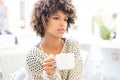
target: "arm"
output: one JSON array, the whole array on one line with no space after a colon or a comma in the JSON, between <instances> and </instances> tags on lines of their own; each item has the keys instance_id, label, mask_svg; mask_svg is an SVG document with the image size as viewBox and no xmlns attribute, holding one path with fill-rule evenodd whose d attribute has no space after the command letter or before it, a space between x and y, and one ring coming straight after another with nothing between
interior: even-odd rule
<instances>
[{"instance_id":1,"label":"arm","mask_svg":"<svg viewBox=\"0 0 120 80\"><path fill-rule=\"evenodd\" d=\"M26 56L26 63L27 77L26 75L27 80L62 80L60 75L58 71L56 70L54 74L50 75L47 74L43 68L43 67L41 62L45 59L42 57L37 55L38 52L34 50L33 51L29 51L27 55Z\"/></svg>"},{"instance_id":2,"label":"arm","mask_svg":"<svg viewBox=\"0 0 120 80\"><path fill-rule=\"evenodd\" d=\"M61 80L61 75L60 75L58 70L57 70L55 65L54 67L54 61L55 63L54 58L54 57L49 56L48 58L43 61L44 74L51 80Z\"/></svg>"},{"instance_id":3,"label":"arm","mask_svg":"<svg viewBox=\"0 0 120 80\"><path fill-rule=\"evenodd\" d=\"M49 79L50 80L62 80L61 76L58 70L56 70L54 74L50 75L46 74L46 71L45 74Z\"/></svg>"},{"instance_id":4,"label":"arm","mask_svg":"<svg viewBox=\"0 0 120 80\"><path fill-rule=\"evenodd\" d=\"M34 50L32 50L28 52L26 56L26 76L27 80L48 80L46 76L45 78L43 74L43 69L41 64L39 60L38 61L38 57L35 52L37 51Z\"/></svg>"},{"instance_id":5,"label":"arm","mask_svg":"<svg viewBox=\"0 0 120 80\"><path fill-rule=\"evenodd\" d=\"M82 78L82 66L83 68L82 60L80 52L80 44L77 42L71 42L71 46L70 44L71 48L70 46L71 53L74 53L75 55L75 68L71 70L69 70L68 79L69 80L81 80Z\"/></svg>"},{"instance_id":6,"label":"arm","mask_svg":"<svg viewBox=\"0 0 120 80\"><path fill-rule=\"evenodd\" d=\"M83 67L82 62L80 55L81 54L75 54L75 68L69 71L68 80L81 80L82 76L82 65Z\"/></svg>"}]
</instances>

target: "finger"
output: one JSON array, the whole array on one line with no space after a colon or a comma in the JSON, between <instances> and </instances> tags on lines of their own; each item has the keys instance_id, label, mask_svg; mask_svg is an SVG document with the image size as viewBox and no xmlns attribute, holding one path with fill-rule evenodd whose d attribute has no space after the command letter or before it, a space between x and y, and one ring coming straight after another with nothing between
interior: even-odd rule
<instances>
[{"instance_id":1,"label":"finger","mask_svg":"<svg viewBox=\"0 0 120 80\"><path fill-rule=\"evenodd\" d=\"M57 68L54 66L48 66L44 67L44 70L48 71L49 70L53 71Z\"/></svg>"},{"instance_id":2,"label":"finger","mask_svg":"<svg viewBox=\"0 0 120 80\"><path fill-rule=\"evenodd\" d=\"M54 74L55 70L45 70L48 75Z\"/></svg>"},{"instance_id":3,"label":"finger","mask_svg":"<svg viewBox=\"0 0 120 80\"><path fill-rule=\"evenodd\" d=\"M54 65L54 61L50 61L52 62L45 62L44 61L43 66L50 66Z\"/></svg>"},{"instance_id":4,"label":"finger","mask_svg":"<svg viewBox=\"0 0 120 80\"><path fill-rule=\"evenodd\" d=\"M48 59L44 60L44 62L54 61L54 58L46 58Z\"/></svg>"}]
</instances>

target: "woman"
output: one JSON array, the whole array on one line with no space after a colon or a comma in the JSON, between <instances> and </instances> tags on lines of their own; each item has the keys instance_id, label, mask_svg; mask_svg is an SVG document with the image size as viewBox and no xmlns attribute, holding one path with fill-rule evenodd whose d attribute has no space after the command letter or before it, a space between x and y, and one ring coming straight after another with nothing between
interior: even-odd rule
<instances>
[{"instance_id":1,"label":"woman","mask_svg":"<svg viewBox=\"0 0 120 80\"><path fill-rule=\"evenodd\" d=\"M80 54L79 43L76 41L69 39L64 38L62 37L65 32L69 30L68 29L70 26L70 24L73 24L76 17L75 9L70 0L38 0L34 7L31 22L32 26L34 30L42 39L40 43L29 51L26 56L26 64L27 76L26 76L28 80L81 80L82 70L82 62ZM74 69L66 70L60 70L54 65L55 59L51 57L47 57L51 54L54 55L61 54L63 53L74 53L75 55L75 67Z\"/></svg>"}]
</instances>

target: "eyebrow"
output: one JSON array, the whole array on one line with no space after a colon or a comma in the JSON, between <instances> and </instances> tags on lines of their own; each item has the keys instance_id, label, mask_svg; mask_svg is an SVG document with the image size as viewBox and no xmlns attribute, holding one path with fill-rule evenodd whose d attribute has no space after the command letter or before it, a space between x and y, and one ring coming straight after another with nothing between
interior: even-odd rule
<instances>
[{"instance_id":1,"label":"eyebrow","mask_svg":"<svg viewBox=\"0 0 120 80\"><path fill-rule=\"evenodd\" d=\"M55 13L55 14L52 15L54 16L61 16ZM68 16L65 16L65 18L68 18Z\"/></svg>"}]
</instances>

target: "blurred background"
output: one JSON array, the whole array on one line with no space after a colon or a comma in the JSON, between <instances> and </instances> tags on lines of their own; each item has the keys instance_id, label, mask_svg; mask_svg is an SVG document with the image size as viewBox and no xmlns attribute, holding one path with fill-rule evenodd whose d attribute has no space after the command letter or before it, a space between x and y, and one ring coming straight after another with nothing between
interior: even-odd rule
<instances>
[{"instance_id":1,"label":"blurred background","mask_svg":"<svg viewBox=\"0 0 120 80\"><path fill-rule=\"evenodd\" d=\"M70 28L69 32L64 35L66 37L74 39L80 42L81 46L81 52L84 65L83 78L83 80L120 80L120 75L119 77L120 71L120 20L120 4L119 6L120 1L118 0L73 0L73 3L76 8L76 10L78 18L72 28ZM25 54L29 48L30 49L33 46L40 42L40 37L36 36L35 32L32 31L30 25L31 11L36 0L0 0L0 80L10 80L10 79L14 80L13 78L17 75L22 74L25 60ZM16 80L20 80L22 79L14 79Z\"/></svg>"}]
</instances>

